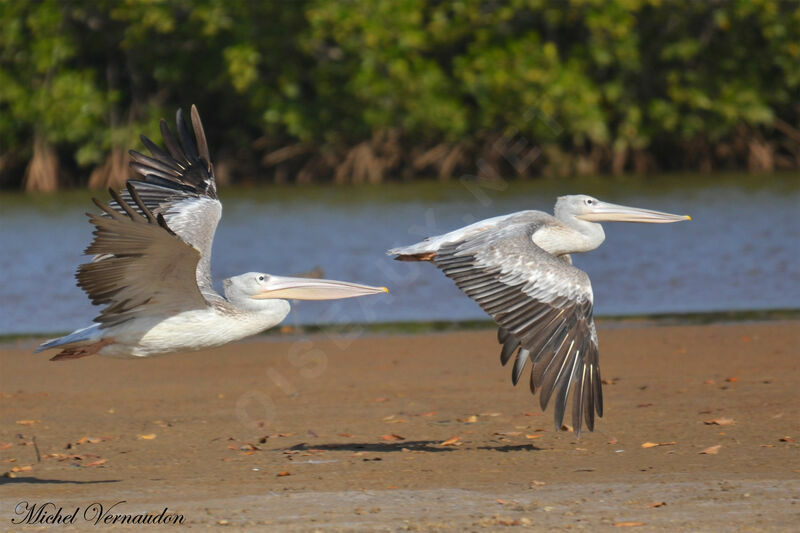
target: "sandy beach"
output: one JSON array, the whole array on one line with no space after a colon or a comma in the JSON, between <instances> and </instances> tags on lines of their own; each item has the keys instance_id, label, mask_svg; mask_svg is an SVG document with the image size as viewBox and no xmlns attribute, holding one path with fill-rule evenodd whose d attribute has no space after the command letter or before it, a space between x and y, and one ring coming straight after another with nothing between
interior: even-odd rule
<instances>
[{"instance_id":1,"label":"sandy beach","mask_svg":"<svg viewBox=\"0 0 800 533\"><path fill-rule=\"evenodd\" d=\"M79 510L77 518L59 527L81 530L111 527L87 521L90 505L100 503L106 514L174 514L183 517L182 527L288 531L495 530L506 528L679 530L791 531L800 523L800 320L710 325L601 324L599 332L606 412L593 433L555 432L551 408L543 414L525 385L511 387L510 369L500 367L495 332L488 330L418 335L288 336L263 337L214 350L136 361L91 357L67 362L48 362L50 354L31 354L35 339L4 345L0 354L0 530L16 530L25 515L19 503L62 506L61 516ZM174 528L165 524L127 527Z\"/></svg>"}]
</instances>

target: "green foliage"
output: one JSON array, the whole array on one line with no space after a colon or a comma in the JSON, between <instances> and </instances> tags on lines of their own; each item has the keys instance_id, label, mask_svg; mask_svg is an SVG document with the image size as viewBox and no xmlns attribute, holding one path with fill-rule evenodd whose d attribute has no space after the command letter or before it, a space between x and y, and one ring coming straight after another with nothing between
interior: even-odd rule
<instances>
[{"instance_id":1,"label":"green foliage","mask_svg":"<svg viewBox=\"0 0 800 533\"><path fill-rule=\"evenodd\" d=\"M493 135L511 132L535 143L581 154L594 148L609 153L650 150L658 164L666 167L699 138L709 145L733 142L748 131L782 142L772 127L777 118L796 127L800 119L800 3L777 0L702 2L690 0L452 0L322 0L287 2L229 2L225 0L102 0L82 2L8 0L0 3L0 160L26 161L35 136L55 146L83 183L91 165L100 163L112 146L137 147L137 132L158 137L158 117L172 117L175 107L198 103L216 151L239 163L239 172L260 173L259 159L267 152L301 141L320 153L337 154L383 131L399 131L404 149L429 148L439 143L476 147Z\"/></svg>"}]
</instances>

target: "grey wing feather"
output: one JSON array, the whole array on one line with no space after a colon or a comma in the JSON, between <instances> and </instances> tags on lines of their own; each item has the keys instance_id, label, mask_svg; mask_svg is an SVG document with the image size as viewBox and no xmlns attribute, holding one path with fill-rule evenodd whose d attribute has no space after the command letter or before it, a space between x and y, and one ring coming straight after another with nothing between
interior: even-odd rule
<instances>
[{"instance_id":1,"label":"grey wing feather","mask_svg":"<svg viewBox=\"0 0 800 533\"><path fill-rule=\"evenodd\" d=\"M143 315L171 314L191 309L201 309L208 306L195 281L195 274L201 251L184 241L170 229L163 215L153 213L141 200L132 185L128 185L134 207L130 205L115 191L109 191L117 204L118 211L95 200L106 216L89 214L91 222L96 226L94 240L86 250L86 254L98 254L102 258L79 266L76 276L80 287L87 293L94 304L107 306L95 320L105 327L118 324Z\"/></svg>"},{"instance_id":2,"label":"grey wing feather","mask_svg":"<svg viewBox=\"0 0 800 533\"><path fill-rule=\"evenodd\" d=\"M210 269L211 252L215 231L221 217L222 206L217 197L216 182L204 130L196 106L191 107L191 119L193 137L180 108L176 115L178 138L171 132L165 121L161 120L161 132L167 150L159 147L147 137L141 137L143 143L150 153L150 157L135 151L130 151L132 159L131 166L142 178L128 180L142 199L143 206L157 215L163 215L168 225L181 239L199 250L201 255L196 274L196 282L205 296L212 297L216 294L212 285ZM132 206L141 216L143 207L134 202L128 189L120 192L122 200ZM119 203L114 200L108 203L111 208L120 213L124 212Z\"/></svg>"},{"instance_id":3,"label":"grey wing feather","mask_svg":"<svg viewBox=\"0 0 800 533\"><path fill-rule=\"evenodd\" d=\"M469 296L475 300L499 324L498 339L502 345L501 362L506 364L513 353L517 353L511 380L517 383L528 361L532 363L530 385L532 392L540 390L540 403L543 409L555 394L554 416L556 427L561 428L569 392L573 395L572 421L575 432L579 435L584 421L590 431L594 429L594 413L602 417L602 394L599 375L597 340L593 320L593 297L588 275L565 261L549 254L534 244L532 236L547 220L543 219L537 222L515 223L486 231L466 239L441 246L432 261Z\"/></svg>"}]
</instances>

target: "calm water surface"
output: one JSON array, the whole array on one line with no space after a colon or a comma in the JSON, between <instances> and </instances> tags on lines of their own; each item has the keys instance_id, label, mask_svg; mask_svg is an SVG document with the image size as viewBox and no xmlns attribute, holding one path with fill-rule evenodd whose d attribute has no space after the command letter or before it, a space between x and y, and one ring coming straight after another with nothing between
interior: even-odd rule
<instances>
[{"instance_id":1,"label":"calm water surface","mask_svg":"<svg viewBox=\"0 0 800 533\"><path fill-rule=\"evenodd\" d=\"M413 243L429 235L442 233L479 219L525 209L551 210L557 195L587 193L612 202L692 215L693 222L663 225L606 223L606 242L596 251L574 256L574 264L588 273L593 283L596 315L609 315L764 309L796 309L800 300L800 179L798 175L759 177L711 176L667 176L644 181L597 179L510 183L503 191L455 182L348 188L304 187L288 188L222 189L224 212L212 252L215 282L249 270L291 275L322 266L325 277L389 286L392 294L337 302L296 302L287 323L327 323L485 319L483 312L432 265L391 261L384 251L392 246ZM93 209L87 192L75 192L36 198L7 192L0 197L0 267L4 275L0 292L0 333L57 332L85 326L97 312L74 282L74 271L91 239L91 228L83 212Z\"/></svg>"}]
</instances>

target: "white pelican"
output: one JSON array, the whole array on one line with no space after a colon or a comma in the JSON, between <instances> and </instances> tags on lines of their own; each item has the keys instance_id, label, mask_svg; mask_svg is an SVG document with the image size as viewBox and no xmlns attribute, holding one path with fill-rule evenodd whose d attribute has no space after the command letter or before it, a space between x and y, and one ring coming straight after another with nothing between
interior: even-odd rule
<instances>
[{"instance_id":1,"label":"white pelican","mask_svg":"<svg viewBox=\"0 0 800 533\"><path fill-rule=\"evenodd\" d=\"M143 178L129 180L122 194L109 190L113 200L107 206L93 200L105 215L88 215L95 227L94 240L85 252L94 255L92 261L79 267L76 276L79 285L96 305L106 305L93 324L65 336L42 343L36 351L59 347L62 351L51 360L72 359L95 354L118 357L142 357L217 346L253 335L278 324L289 314L290 306L286 299L315 300L346 298L389 291L384 287L374 287L332 280L283 277L264 273L250 272L224 280L224 297L213 289L210 270L212 242L223 208L217 197L215 178L204 131L196 107L191 107L194 140L180 109L177 113L178 142L163 119L160 128L169 154L142 135L142 141L151 153L151 158L131 150L132 166Z\"/></svg>"},{"instance_id":2,"label":"white pelican","mask_svg":"<svg viewBox=\"0 0 800 533\"><path fill-rule=\"evenodd\" d=\"M484 220L440 236L432 237L414 245L388 250L399 261L430 261L452 279L460 289L479 304L499 326L498 339L502 347L500 358L504 366L516 351L511 381L516 385L527 363L531 361L530 387L532 394L540 389L540 404L543 411L555 391L555 426L561 428L569 392L573 395L572 422L575 433L580 436L583 417L590 432L594 427L594 415L603 416L602 387L599 370L597 337L593 320L593 295L588 275L573 265L569 254L590 251L601 245L605 238L603 227L597 222L614 221L668 223L692 219L688 217L611 204L583 195L558 197L553 216L539 211L524 211Z\"/></svg>"}]
</instances>

